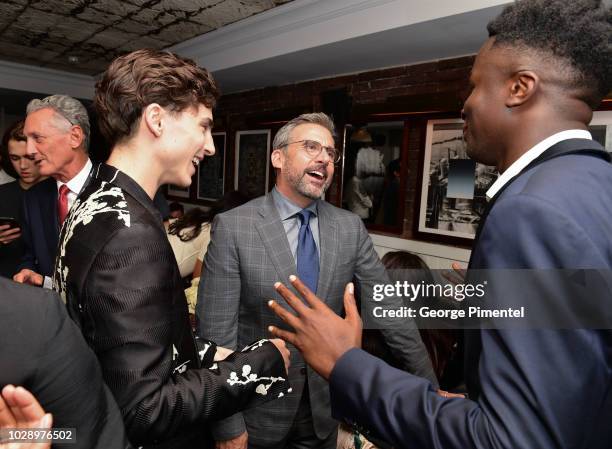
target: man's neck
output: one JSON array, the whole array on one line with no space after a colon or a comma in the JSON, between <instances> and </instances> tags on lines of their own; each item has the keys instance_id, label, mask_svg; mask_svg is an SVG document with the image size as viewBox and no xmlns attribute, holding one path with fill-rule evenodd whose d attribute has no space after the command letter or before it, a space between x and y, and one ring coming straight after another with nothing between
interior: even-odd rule
<instances>
[{"instance_id":1,"label":"man's neck","mask_svg":"<svg viewBox=\"0 0 612 449\"><path fill-rule=\"evenodd\" d=\"M79 174L79 173L87 163L88 159L89 159L88 154L83 152L73 159L69 164L62 168L62 170L60 173L53 175L53 178L63 183L68 183L72 179Z\"/></svg>"},{"instance_id":2,"label":"man's neck","mask_svg":"<svg viewBox=\"0 0 612 449\"><path fill-rule=\"evenodd\" d=\"M152 200L160 186L161 172L151 160L147 152L140 151L131 143L120 145L116 145L112 150L109 158L106 163L118 169L134 180L138 184L139 184Z\"/></svg>"},{"instance_id":3,"label":"man's neck","mask_svg":"<svg viewBox=\"0 0 612 449\"><path fill-rule=\"evenodd\" d=\"M285 189L284 186L280 186L277 182L276 187L277 191L288 200L297 206L303 209L306 208L317 201L294 192L290 188Z\"/></svg>"},{"instance_id":4,"label":"man's neck","mask_svg":"<svg viewBox=\"0 0 612 449\"><path fill-rule=\"evenodd\" d=\"M497 164L497 170L502 173L524 154L541 142L547 138L553 135L566 130L577 129L588 130L588 127L583 122L573 121L567 121L561 123L553 124L553 126L541 126L543 127L532 126L517 134L513 138L511 145L507 151L500 155L500 159Z\"/></svg>"}]
</instances>

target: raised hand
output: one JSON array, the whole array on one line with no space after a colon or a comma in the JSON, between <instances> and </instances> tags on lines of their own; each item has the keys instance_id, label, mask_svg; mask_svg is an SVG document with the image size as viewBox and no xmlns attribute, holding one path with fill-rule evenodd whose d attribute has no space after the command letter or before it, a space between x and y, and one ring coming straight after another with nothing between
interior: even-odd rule
<instances>
[{"instance_id":1,"label":"raised hand","mask_svg":"<svg viewBox=\"0 0 612 449\"><path fill-rule=\"evenodd\" d=\"M294 345L303 355L307 363L324 378L328 379L336 362L344 353L353 348L361 346L362 321L359 315L354 297L354 287L352 283L347 284L344 295L345 318L340 317L317 297L295 276L290 276L291 283L308 305L306 305L284 285L278 281L274 287L296 313L296 315L286 310L273 300L268 303L271 309L286 323L293 328L294 332L286 331L273 326L269 326L269 331L274 335Z\"/></svg>"}]
</instances>

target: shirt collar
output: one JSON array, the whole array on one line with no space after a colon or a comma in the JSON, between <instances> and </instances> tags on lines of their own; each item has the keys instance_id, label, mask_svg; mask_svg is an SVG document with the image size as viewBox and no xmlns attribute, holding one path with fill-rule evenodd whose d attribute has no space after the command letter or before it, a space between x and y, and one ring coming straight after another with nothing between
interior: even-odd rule
<instances>
[{"instance_id":1,"label":"shirt collar","mask_svg":"<svg viewBox=\"0 0 612 449\"><path fill-rule=\"evenodd\" d=\"M294 216L303 209L297 205L292 202L274 187L272 191L273 200L282 222L283 221ZM318 201L316 200L304 209L309 209L316 217L317 213L317 205Z\"/></svg>"},{"instance_id":2,"label":"shirt collar","mask_svg":"<svg viewBox=\"0 0 612 449\"><path fill-rule=\"evenodd\" d=\"M58 191L63 184L66 184L70 191L78 195L82 189L88 177L91 170L93 164L89 158L86 163L79 173L66 183L64 183L58 180L57 183L57 187Z\"/></svg>"},{"instance_id":3,"label":"shirt collar","mask_svg":"<svg viewBox=\"0 0 612 449\"><path fill-rule=\"evenodd\" d=\"M554 145L564 140L573 139L592 139L591 134L587 130L574 129L562 131L552 135L538 143L522 155L503 172L486 192L486 198L489 202L502 188L506 184L532 162L548 149Z\"/></svg>"}]
</instances>

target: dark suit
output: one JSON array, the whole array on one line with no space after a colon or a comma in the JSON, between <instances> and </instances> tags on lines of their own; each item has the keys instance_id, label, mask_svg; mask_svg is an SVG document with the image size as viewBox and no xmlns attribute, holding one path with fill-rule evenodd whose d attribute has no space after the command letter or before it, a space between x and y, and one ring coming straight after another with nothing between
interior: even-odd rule
<instances>
[{"instance_id":1,"label":"dark suit","mask_svg":"<svg viewBox=\"0 0 612 449\"><path fill-rule=\"evenodd\" d=\"M0 278L0 390L7 384L22 386L31 391L46 411L53 413L53 428L76 428L76 444L55 444L57 448L116 449L128 447L121 416L111 393L103 382L100 369L94 354L84 341L78 329L69 318L57 294L51 291L22 285Z\"/></svg>"},{"instance_id":2,"label":"dark suit","mask_svg":"<svg viewBox=\"0 0 612 449\"><path fill-rule=\"evenodd\" d=\"M25 192L22 213L22 234L25 246L24 254L20 265L20 269L28 268L44 276L52 276L59 233L57 206L57 184L54 178L48 178L35 185Z\"/></svg>"},{"instance_id":3,"label":"dark suit","mask_svg":"<svg viewBox=\"0 0 612 449\"><path fill-rule=\"evenodd\" d=\"M12 182L0 185L0 217L9 217L14 218L20 222L20 227L23 234L23 225L21 224L22 214L23 197L25 192L20 186L17 180ZM0 276L11 278L17 272L25 250L25 247L22 236L8 244L4 245L0 245Z\"/></svg>"},{"instance_id":4,"label":"dark suit","mask_svg":"<svg viewBox=\"0 0 612 449\"><path fill-rule=\"evenodd\" d=\"M285 302L272 287L277 280L291 287L288 277L297 272L295 261L272 193L215 217L204 263L205 268L199 290L196 310L199 321L199 334L227 347L240 347L249 341L268 335L267 326L287 327L269 308L266 302L273 298L284 306ZM388 277L361 219L353 213L336 207L324 201L318 201L318 220L320 240L320 264L317 295L339 315L343 314L343 295L346 284L354 279L364 301L372 300L372 284L388 282ZM293 391L284 402L272 402L229 419L212 429L216 438L221 441L238 435L247 428L250 441L264 448L281 442L289 433L298 409L305 383L307 383L314 430L319 439L324 439L337 427L337 423L331 416L328 383L306 365L299 352L292 347L291 366L289 376ZM407 321L404 330L383 331L387 341L405 369L429 379L438 386L425 348L413 322Z\"/></svg>"},{"instance_id":5,"label":"dark suit","mask_svg":"<svg viewBox=\"0 0 612 449\"><path fill-rule=\"evenodd\" d=\"M339 360L332 373L330 381L334 416L351 420L368 427L400 448L502 448L506 449L565 448L598 449L610 448L612 441L612 330L492 329L469 332L466 336L467 370L466 375L470 400L441 398L427 392L427 385L421 380L391 368L359 350L351 350ZM579 154L565 154L528 167L500 193L482 227L470 263L471 269L558 268L593 268L611 270L612 259L612 167L603 155L589 155L583 151ZM572 151L580 151L590 146L591 142L577 139L567 143ZM575 298L559 296L559 310ZM600 311L608 311L611 304L601 303ZM556 146L544 153L554 152Z\"/></svg>"},{"instance_id":6,"label":"dark suit","mask_svg":"<svg viewBox=\"0 0 612 449\"><path fill-rule=\"evenodd\" d=\"M70 316L79 324L87 342L93 349L99 359L105 381L113 393L122 412L129 437L133 444L172 448L207 447L204 420L224 417L244 408L278 397L284 387L284 365L278 350L268 341L258 349L233 354L210 369L201 368L188 318L187 305L178 268L159 214L150 198L136 182L113 167L101 164L93 168L91 181L74 204L63 226L53 286L66 301ZM260 376L242 385L228 380L237 375L241 379L246 375ZM271 377L269 389L262 389L266 381L260 377Z\"/></svg>"}]
</instances>

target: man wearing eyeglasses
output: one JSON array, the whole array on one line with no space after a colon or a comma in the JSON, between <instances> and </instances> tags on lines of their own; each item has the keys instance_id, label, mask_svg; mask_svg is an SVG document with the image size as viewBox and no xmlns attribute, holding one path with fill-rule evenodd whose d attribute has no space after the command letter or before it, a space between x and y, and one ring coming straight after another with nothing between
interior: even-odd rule
<instances>
[{"instance_id":1,"label":"man wearing eyeglasses","mask_svg":"<svg viewBox=\"0 0 612 449\"><path fill-rule=\"evenodd\" d=\"M51 288L51 276L54 266L59 234L63 221L76 198L87 182L92 166L88 153L90 126L87 110L77 99L64 95L54 95L41 99L34 99L28 104L24 132L27 141L26 154L34 157L42 175L51 177L39 183L27 191L24 197L22 233L26 248L19 272L12 278L18 282Z\"/></svg>"},{"instance_id":2,"label":"man wearing eyeglasses","mask_svg":"<svg viewBox=\"0 0 612 449\"><path fill-rule=\"evenodd\" d=\"M335 207L321 199L331 183L340 154L334 145L335 128L331 119L323 113L310 113L292 119L279 130L274 139L271 160L276 172L276 185L270 193L216 217L204 263L205 268L198 294L197 314L199 335L226 347L241 348L254 339L266 337L269 324L285 328L281 320L272 313L266 303L271 299L280 299L273 286L277 280L289 285L289 275L297 275L339 315L343 314L343 295L346 284L354 279L364 301L372 299L372 283L387 283L388 278L361 219L351 212ZM212 426L218 448L298 448L336 448L337 422L331 418L329 390L325 381L305 364L298 351L292 351L289 376L292 392L284 398L231 417ZM402 361L406 370L430 380L436 389L437 383L426 350L413 323L407 321L405 329L384 331L385 339Z\"/></svg>"}]
</instances>

